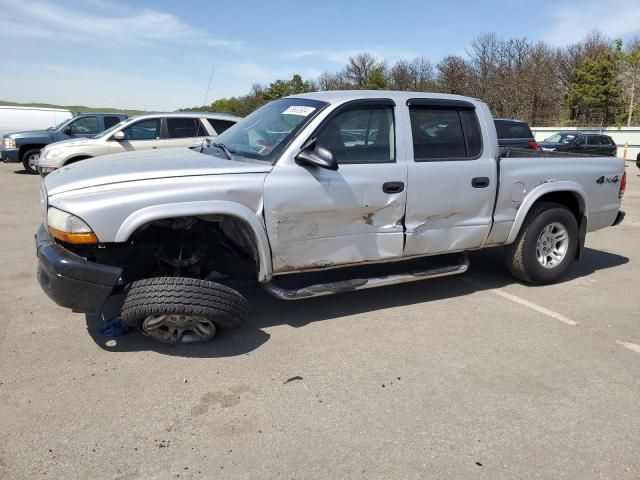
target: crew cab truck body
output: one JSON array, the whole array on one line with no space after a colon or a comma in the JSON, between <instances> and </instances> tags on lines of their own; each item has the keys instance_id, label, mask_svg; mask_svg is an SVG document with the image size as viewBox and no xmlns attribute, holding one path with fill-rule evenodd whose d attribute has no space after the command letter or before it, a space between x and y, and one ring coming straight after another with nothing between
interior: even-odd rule
<instances>
[{"instance_id":1,"label":"crew cab truck body","mask_svg":"<svg viewBox=\"0 0 640 480\"><path fill-rule=\"evenodd\" d=\"M582 251L585 233L619 223L625 215L619 209L626 179L622 160L612 157L582 157L528 150L500 150L493 121L487 106L479 100L459 96L403 92L340 91L312 93L275 100L247 117L197 151L180 150L111 155L62 168L45 178L41 196L44 224L37 233L40 284L54 301L74 310L98 312L111 294L124 293L122 320L163 342L207 341L218 328L234 328L247 314L247 300L234 288L238 280L258 280L269 293L283 299L303 298L460 273L468 269L467 251L504 244L508 268L518 279L535 285L556 281ZM320 270L323 280L313 277Z\"/></svg>"},{"instance_id":2,"label":"crew cab truck body","mask_svg":"<svg viewBox=\"0 0 640 480\"><path fill-rule=\"evenodd\" d=\"M26 131L4 134L0 148L0 156L5 163L22 163L26 171L33 174L37 173L36 167L40 156L40 150L52 143L64 140L92 137L108 129L126 119L127 115L116 113L92 113L88 114L80 114L64 121L58 125L45 130Z\"/></svg>"}]
</instances>

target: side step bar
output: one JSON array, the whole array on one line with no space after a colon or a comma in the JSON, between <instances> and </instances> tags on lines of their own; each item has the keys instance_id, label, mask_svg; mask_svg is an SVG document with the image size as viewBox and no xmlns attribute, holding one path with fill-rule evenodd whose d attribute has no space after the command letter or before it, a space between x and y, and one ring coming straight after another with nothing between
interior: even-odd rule
<instances>
[{"instance_id":1,"label":"side step bar","mask_svg":"<svg viewBox=\"0 0 640 480\"><path fill-rule=\"evenodd\" d=\"M282 287L277 284L276 280L272 280L264 284L264 288L270 295L283 300L296 300L333 294L410 282L439 277L460 274L467 271L470 263L466 256L461 259L459 264L409 272L404 274L398 274L367 278L360 278L310 285L305 287L288 289Z\"/></svg>"}]
</instances>

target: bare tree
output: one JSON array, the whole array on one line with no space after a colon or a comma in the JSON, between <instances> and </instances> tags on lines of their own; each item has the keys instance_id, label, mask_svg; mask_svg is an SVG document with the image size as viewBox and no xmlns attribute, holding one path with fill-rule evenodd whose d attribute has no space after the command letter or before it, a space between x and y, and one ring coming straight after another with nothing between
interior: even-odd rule
<instances>
[{"instance_id":1,"label":"bare tree","mask_svg":"<svg viewBox=\"0 0 640 480\"><path fill-rule=\"evenodd\" d=\"M445 93L465 95L470 93L471 89L470 85L473 80L473 70L470 64L464 58L457 56L447 56L437 64L437 81L439 89Z\"/></svg>"},{"instance_id":2,"label":"bare tree","mask_svg":"<svg viewBox=\"0 0 640 480\"><path fill-rule=\"evenodd\" d=\"M367 79L376 68L380 68L381 66L375 56L367 52L363 52L349 58L347 65L344 72L347 80L356 88L363 89L365 86Z\"/></svg>"}]
</instances>

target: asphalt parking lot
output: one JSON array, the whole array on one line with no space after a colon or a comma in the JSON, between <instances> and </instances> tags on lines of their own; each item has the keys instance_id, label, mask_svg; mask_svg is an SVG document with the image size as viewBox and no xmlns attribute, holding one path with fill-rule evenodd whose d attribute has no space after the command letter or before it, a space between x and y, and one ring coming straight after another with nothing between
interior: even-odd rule
<instances>
[{"instance_id":1,"label":"asphalt parking lot","mask_svg":"<svg viewBox=\"0 0 640 480\"><path fill-rule=\"evenodd\" d=\"M298 302L281 302L258 291L251 295L251 321L239 330L221 333L211 344L177 347L160 345L136 332L113 340L98 333L99 321L55 306L41 291L36 281L33 234L40 222L38 201L39 177L22 174L18 165L0 164L0 224L2 228L0 311L0 479L46 478L63 479L275 478L292 479L394 478L509 479L636 479L640 477L640 328L636 290L640 276L640 175L634 164L628 165L628 189L622 205L628 214L622 225L587 235L587 253L561 284L535 288L518 284L507 274L499 248L472 254L470 274Z\"/></svg>"}]
</instances>

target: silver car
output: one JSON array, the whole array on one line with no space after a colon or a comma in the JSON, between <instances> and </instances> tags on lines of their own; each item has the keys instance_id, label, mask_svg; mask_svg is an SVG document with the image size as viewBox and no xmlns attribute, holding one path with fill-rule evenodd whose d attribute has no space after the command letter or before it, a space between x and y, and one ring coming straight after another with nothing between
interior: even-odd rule
<instances>
[{"instance_id":1,"label":"silver car","mask_svg":"<svg viewBox=\"0 0 640 480\"><path fill-rule=\"evenodd\" d=\"M171 148L179 147L194 148L202 144L206 138L215 137L239 121L240 117L227 114L215 113L180 112L143 115L126 120L92 138L72 139L50 144L41 150L37 168L39 173L44 176L59 168L78 161L103 155L143 150Z\"/></svg>"}]
</instances>

